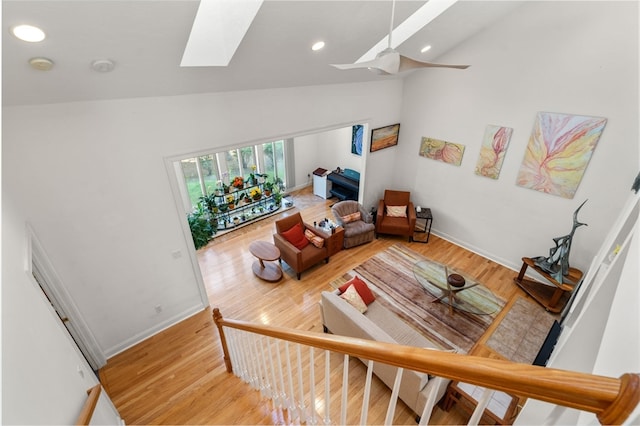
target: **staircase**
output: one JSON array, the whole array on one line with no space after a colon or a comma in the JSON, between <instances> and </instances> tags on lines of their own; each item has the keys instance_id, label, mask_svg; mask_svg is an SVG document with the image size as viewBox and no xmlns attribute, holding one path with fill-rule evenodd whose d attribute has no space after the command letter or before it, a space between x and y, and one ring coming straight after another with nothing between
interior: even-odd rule
<instances>
[{"instance_id":1,"label":"staircase","mask_svg":"<svg viewBox=\"0 0 640 426\"><path fill-rule=\"evenodd\" d=\"M373 364L379 362L397 367L396 379L387 406L384 424L392 424L403 370L408 369L434 376L433 380L452 379L486 388L468 424L478 424L493 392L498 391L555 404L554 417L558 410L575 409L595 414L601 424L623 424L640 402L640 375L629 373L615 378L515 363L508 361L451 353L332 335L288 329L223 318L217 307L212 315L219 331L227 372L233 373L285 411L289 423L328 424L368 423ZM349 389L350 360L354 357L368 361L364 390ZM419 416L419 424L428 424L435 404L435 394L438 386L434 386L423 411ZM322 365L324 382L317 382L316 372ZM341 372L342 381L330 380ZM553 425L553 418L547 422Z\"/></svg>"}]
</instances>

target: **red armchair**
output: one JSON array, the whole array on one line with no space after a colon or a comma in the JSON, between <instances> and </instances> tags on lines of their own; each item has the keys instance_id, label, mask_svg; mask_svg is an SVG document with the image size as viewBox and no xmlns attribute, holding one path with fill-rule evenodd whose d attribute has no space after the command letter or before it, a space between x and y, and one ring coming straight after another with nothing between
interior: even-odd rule
<instances>
[{"instance_id":1,"label":"red armchair","mask_svg":"<svg viewBox=\"0 0 640 426\"><path fill-rule=\"evenodd\" d=\"M403 191L385 190L384 198L379 201L376 220L376 238L378 234L386 234L406 236L411 242L415 226L416 215L413 203L410 200L410 192Z\"/></svg>"}]
</instances>

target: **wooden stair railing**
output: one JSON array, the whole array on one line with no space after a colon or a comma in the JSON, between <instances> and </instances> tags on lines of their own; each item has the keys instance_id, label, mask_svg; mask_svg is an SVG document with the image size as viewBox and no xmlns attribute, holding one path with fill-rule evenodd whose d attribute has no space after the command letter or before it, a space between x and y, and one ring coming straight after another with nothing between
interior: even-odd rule
<instances>
[{"instance_id":1,"label":"wooden stair railing","mask_svg":"<svg viewBox=\"0 0 640 426\"><path fill-rule=\"evenodd\" d=\"M98 384L87 390L87 398L79 416L78 417L76 423L77 426L85 425L89 425L92 417L100 395L101 391L101 384Z\"/></svg>"},{"instance_id":2,"label":"wooden stair railing","mask_svg":"<svg viewBox=\"0 0 640 426\"><path fill-rule=\"evenodd\" d=\"M626 373L619 378L615 378L530 365L495 359L437 351L342 336L302 331L223 318L217 307L213 311L213 319L219 331L227 372L233 372L223 326L260 335L366 359L373 361L484 387L583 411L594 413L602 424L622 424L640 402L640 373Z\"/></svg>"}]
</instances>

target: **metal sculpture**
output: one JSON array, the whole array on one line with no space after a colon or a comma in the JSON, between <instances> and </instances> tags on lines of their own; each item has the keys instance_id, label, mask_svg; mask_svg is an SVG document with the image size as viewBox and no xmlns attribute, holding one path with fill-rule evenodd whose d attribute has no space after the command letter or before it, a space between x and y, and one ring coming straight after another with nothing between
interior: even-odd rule
<instances>
[{"instance_id":1,"label":"metal sculpture","mask_svg":"<svg viewBox=\"0 0 640 426\"><path fill-rule=\"evenodd\" d=\"M563 277L569 275L569 256L571 247L572 239L577 228L584 225L589 226L585 223L579 222L577 218L578 213L587 200L585 200L575 211L573 215L573 226L571 232L567 235L559 237L553 238L555 246L549 250L550 254L547 258L542 256L532 258L536 266L549 273L553 279L559 283L563 283Z\"/></svg>"}]
</instances>

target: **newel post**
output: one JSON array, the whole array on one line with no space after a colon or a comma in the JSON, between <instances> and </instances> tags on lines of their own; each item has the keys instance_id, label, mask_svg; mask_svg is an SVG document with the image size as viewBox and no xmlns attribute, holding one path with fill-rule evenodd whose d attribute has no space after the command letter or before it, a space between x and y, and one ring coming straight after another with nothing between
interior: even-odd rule
<instances>
[{"instance_id":1,"label":"newel post","mask_svg":"<svg viewBox=\"0 0 640 426\"><path fill-rule=\"evenodd\" d=\"M227 372L232 373L232 365L224 333L222 324L223 320L223 317L218 308L213 308L213 319L218 329L222 347L223 348L225 367L226 365Z\"/></svg>"}]
</instances>

